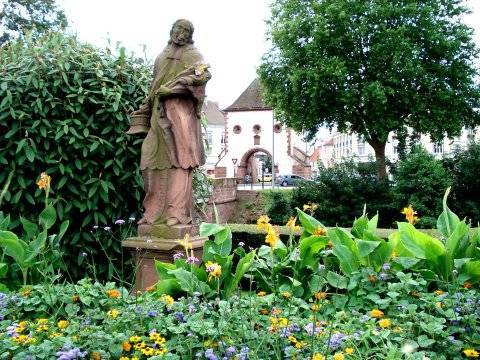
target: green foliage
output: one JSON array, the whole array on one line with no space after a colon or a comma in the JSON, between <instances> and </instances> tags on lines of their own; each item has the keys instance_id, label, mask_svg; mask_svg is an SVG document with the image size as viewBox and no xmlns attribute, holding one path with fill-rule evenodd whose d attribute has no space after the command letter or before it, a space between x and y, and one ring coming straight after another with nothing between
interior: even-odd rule
<instances>
[{"instance_id":1,"label":"green foliage","mask_svg":"<svg viewBox=\"0 0 480 360\"><path fill-rule=\"evenodd\" d=\"M286 190L280 190L276 191L267 191L263 192L264 195L267 201L266 208L266 213L270 218L273 224L284 225L292 215L293 209L290 203L291 199L291 192Z\"/></svg>"},{"instance_id":2,"label":"green foliage","mask_svg":"<svg viewBox=\"0 0 480 360\"><path fill-rule=\"evenodd\" d=\"M156 291L160 294L175 294L184 293L191 295L198 293L206 297L219 296L223 298L229 298L238 288L241 280L252 264L255 251L247 252L242 248L237 248L232 254L232 234L229 227L217 224L201 223L200 228L200 236L208 237L212 236L213 240L207 240L204 244L203 249L202 264L194 256L188 236L183 241L182 245L185 250L184 259L180 258L176 259L173 264L155 261L155 265L160 279L156 285ZM220 274L214 276L209 268L210 264L220 267ZM234 259L237 264L234 271Z\"/></svg>"},{"instance_id":3,"label":"green foliage","mask_svg":"<svg viewBox=\"0 0 480 360\"><path fill-rule=\"evenodd\" d=\"M269 35L273 47L264 57L259 70L260 79L266 91L266 101L275 108L276 115L290 127L298 131L307 131L313 136L321 125L336 126L339 131L359 134L374 148L381 176L386 177L384 152L388 134L393 131L403 131L407 127L441 140L446 132L452 136L460 133L462 126L480 124L480 91L474 80L478 72L474 62L479 52L473 39L473 31L461 21L467 11L459 0L411 1L360 0L356 1L338 0L275 0L272 5L272 16L269 23Z\"/></svg>"},{"instance_id":4,"label":"green foliage","mask_svg":"<svg viewBox=\"0 0 480 360\"><path fill-rule=\"evenodd\" d=\"M398 165L393 174L395 182L394 194L394 204L395 208L400 209L412 205L417 212L420 219L418 226L428 228L434 227L436 223L436 217L442 210L442 204L440 200L443 193L452 183L451 176L442 165L441 161L437 160L422 147L415 147L411 151Z\"/></svg>"},{"instance_id":5,"label":"green foliage","mask_svg":"<svg viewBox=\"0 0 480 360\"><path fill-rule=\"evenodd\" d=\"M56 0L5 0L0 11L0 47L6 43L20 37L30 34L36 36L51 31L58 31L64 30L67 26L67 20L63 11L57 7Z\"/></svg>"},{"instance_id":6,"label":"green foliage","mask_svg":"<svg viewBox=\"0 0 480 360\"><path fill-rule=\"evenodd\" d=\"M142 101L147 90L150 76L149 68L142 60L127 55L122 47L116 55L108 49L98 49L90 45L79 42L76 38L53 33L35 41L15 42L0 49L0 134L0 163L3 170L0 174L0 183L4 183L9 173L13 171L15 175L3 198L2 210L6 213L19 214L28 217L38 212L44 206L42 192L35 184L35 176L43 170L52 177L50 196L54 204L59 223L70 219L69 233L65 236L63 247L68 255L70 271L75 278L80 274L81 252L104 255L89 232L93 224L109 224L122 215L135 214L141 203L142 184L137 165L140 154L141 139L133 139L124 133L129 125L128 114L137 108ZM121 250L120 242L112 242L107 250L113 254L119 254ZM105 272L108 264L100 262L103 267L98 273ZM19 226L19 221L11 221L14 227Z\"/></svg>"},{"instance_id":7,"label":"green foliage","mask_svg":"<svg viewBox=\"0 0 480 360\"><path fill-rule=\"evenodd\" d=\"M321 168L318 176L315 182L306 182L293 189L291 207L302 208L303 204L314 203L318 205L313 214L328 226L350 226L352 219L362 215L365 203L370 214L380 213L380 227L391 227L393 222L398 216L398 210L392 204L392 194L389 182L376 179L375 168L373 163L361 164L350 160L335 164L329 168Z\"/></svg>"},{"instance_id":8,"label":"green foliage","mask_svg":"<svg viewBox=\"0 0 480 360\"><path fill-rule=\"evenodd\" d=\"M453 158L444 160L453 178L452 191L453 199L452 208L462 217L468 217L474 225L480 222L480 178L478 175L478 169L480 169L480 143L471 142L466 150L456 152Z\"/></svg>"}]
</instances>

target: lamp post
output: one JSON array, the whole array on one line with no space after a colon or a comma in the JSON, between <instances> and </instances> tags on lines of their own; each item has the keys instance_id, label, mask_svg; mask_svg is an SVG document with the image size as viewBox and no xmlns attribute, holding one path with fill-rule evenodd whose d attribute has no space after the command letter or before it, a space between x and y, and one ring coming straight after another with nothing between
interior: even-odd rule
<instances>
[{"instance_id":1,"label":"lamp post","mask_svg":"<svg viewBox=\"0 0 480 360\"><path fill-rule=\"evenodd\" d=\"M233 165L234 167L233 166L234 179L235 177L235 182L237 181L236 178L236 164L238 159L236 158L232 158Z\"/></svg>"}]
</instances>

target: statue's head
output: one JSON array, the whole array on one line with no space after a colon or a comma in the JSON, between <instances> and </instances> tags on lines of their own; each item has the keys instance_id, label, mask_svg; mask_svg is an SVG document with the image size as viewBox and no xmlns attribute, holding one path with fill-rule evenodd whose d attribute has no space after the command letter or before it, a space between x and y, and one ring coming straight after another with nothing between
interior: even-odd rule
<instances>
[{"instance_id":1,"label":"statue's head","mask_svg":"<svg viewBox=\"0 0 480 360\"><path fill-rule=\"evenodd\" d=\"M169 44L174 43L177 45L182 46L186 44L193 44L192 38L194 30L193 24L189 21L184 19L179 19L174 23L170 32L170 39Z\"/></svg>"}]
</instances>

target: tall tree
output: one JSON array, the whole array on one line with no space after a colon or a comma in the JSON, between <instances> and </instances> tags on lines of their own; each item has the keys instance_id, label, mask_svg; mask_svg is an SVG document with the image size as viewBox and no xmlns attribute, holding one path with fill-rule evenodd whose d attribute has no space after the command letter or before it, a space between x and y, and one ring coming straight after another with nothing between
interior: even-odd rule
<instances>
[{"instance_id":1,"label":"tall tree","mask_svg":"<svg viewBox=\"0 0 480 360\"><path fill-rule=\"evenodd\" d=\"M56 0L4 0L3 5L0 9L0 46L17 37L30 33L36 35L44 33L48 31L64 30L67 25L67 21L64 12L56 6Z\"/></svg>"},{"instance_id":2,"label":"tall tree","mask_svg":"<svg viewBox=\"0 0 480 360\"><path fill-rule=\"evenodd\" d=\"M379 178L386 178L385 147L389 133L410 127L415 131L429 134L436 139L459 134L463 126L474 126L480 123L480 91L475 79L478 74L474 61L480 52L472 38L473 30L462 22L462 16L469 11L462 4L462 0L275 0L272 6L272 16L269 22L269 35L273 47L264 57L258 73L266 91L266 99L275 109L281 120L294 129L306 131L313 136L320 126L337 127L339 131L358 133L375 149Z\"/></svg>"}]
</instances>

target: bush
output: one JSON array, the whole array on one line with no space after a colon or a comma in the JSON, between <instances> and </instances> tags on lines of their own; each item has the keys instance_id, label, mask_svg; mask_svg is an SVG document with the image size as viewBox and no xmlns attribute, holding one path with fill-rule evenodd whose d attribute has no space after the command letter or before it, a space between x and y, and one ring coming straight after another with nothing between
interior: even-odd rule
<instances>
[{"instance_id":1,"label":"bush","mask_svg":"<svg viewBox=\"0 0 480 360\"><path fill-rule=\"evenodd\" d=\"M108 49L101 49L79 42L76 38L58 34L51 34L36 41L16 42L0 49L0 134L0 163L2 167L0 174L0 184L4 183L9 173L14 171L14 177L3 199L3 211L11 214L18 226L18 214L28 217L37 213L43 204L44 197L35 184L36 178L43 170L52 176L51 194L60 221L70 219L70 227L63 246L68 254L70 272L78 276L83 252L104 255L89 232L94 224L108 225L121 216L136 214L140 207L142 195L142 183L137 164L139 160L141 139L134 139L125 134L129 124L128 114L142 102L150 81L150 70L143 60L126 55L123 48L119 49L119 55L114 54ZM103 243L107 252L114 258L122 251L120 241ZM98 272L106 271L108 265L106 261L100 261Z\"/></svg>"},{"instance_id":2,"label":"bush","mask_svg":"<svg viewBox=\"0 0 480 360\"><path fill-rule=\"evenodd\" d=\"M379 213L380 227L391 227L394 220L399 218L397 209L392 206L392 196L389 181L379 181L376 176L375 163L356 163L352 160L335 164L330 168L321 168L318 177L315 182L305 182L293 190L292 199L292 207L302 208L303 204L314 203L318 205L313 215L327 226L351 226L352 218L361 217L365 204L368 213L372 215Z\"/></svg>"},{"instance_id":3,"label":"bush","mask_svg":"<svg viewBox=\"0 0 480 360\"><path fill-rule=\"evenodd\" d=\"M293 215L294 210L291 206L291 191L285 190L280 190L278 191L265 191L264 194L267 201L266 207L267 211L267 215L270 217L272 224L284 225L288 221L289 217Z\"/></svg>"},{"instance_id":4,"label":"bush","mask_svg":"<svg viewBox=\"0 0 480 360\"><path fill-rule=\"evenodd\" d=\"M446 165L450 172L453 179L453 198L452 207L457 214L462 218L467 217L471 220L474 225L480 222L480 179L479 175L480 163L480 143L471 142L465 151L459 151L455 153L454 157L445 161Z\"/></svg>"},{"instance_id":5,"label":"bush","mask_svg":"<svg viewBox=\"0 0 480 360\"><path fill-rule=\"evenodd\" d=\"M394 203L396 208L400 209L411 205L418 213L420 220L417 227L430 228L435 228L438 214L442 212L442 196L446 189L453 184L451 177L440 161L436 159L422 147L414 147L406 157L399 163L397 168L393 174L395 180Z\"/></svg>"}]
</instances>

